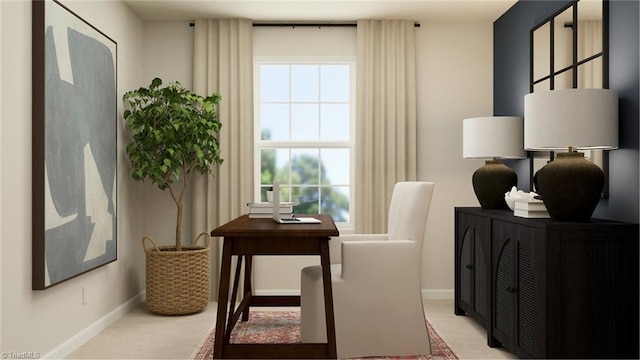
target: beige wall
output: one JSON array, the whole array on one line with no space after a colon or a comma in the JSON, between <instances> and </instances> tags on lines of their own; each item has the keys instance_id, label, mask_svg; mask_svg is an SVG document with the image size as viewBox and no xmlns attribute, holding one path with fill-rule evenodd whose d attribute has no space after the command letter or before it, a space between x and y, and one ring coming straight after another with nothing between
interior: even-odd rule
<instances>
[{"instance_id":1,"label":"beige wall","mask_svg":"<svg viewBox=\"0 0 640 360\"><path fill-rule=\"evenodd\" d=\"M178 81L186 87L191 89L193 81L193 29L188 22L144 22L144 39L142 85L148 86L155 77L161 78L165 84L174 81ZM161 244L170 245L175 243L176 206L168 192L163 192L151 185L144 184L144 206L147 215L144 220L145 233L157 240ZM184 208L185 225L183 227L183 238L188 242L191 238L191 227L188 222L192 210L187 201Z\"/></svg>"},{"instance_id":2,"label":"beige wall","mask_svg":"<svg viewBox=\"0 0 640 360\"><path fill-rule=\"evenodd\" d=\"M427 227L423 256L422 285L424 296L453 298L454 278L454 206L479 206L474 194L471 182L472 173L484 163L479 160L467 160L462 158L462 120L468 117L492 115L493 93L493 23L433 23L423 22L417 36L418 48L417 58L418 86L418 179L435 182L435 187Z\"/></svg>"},{"instance_id":3,"label":"beige wall","mask_svg":"<svg viewBox=\"0 0 640 360\"><path fill-rule=\"evenodd\" d=\"M118 189L118 261L43 291L31 290L31 52L31 0L0 1L2 74L0 146L2 180L1 184L0 235L1 352L36 352L56 358L63 356L122 313L139 300L138 296L144 288L144 259L140 244L145 215L141 206L140 187L129 180L124 154L124 134L122 130L122 118L118 119L119 128ZM143 47L143 22L122 2L104 1L62 1L75 12L118 42L118 99L126 89L141 85ZM87 291L87 305L82 305L82 287ZM120 101L118 113L122 113Z\"/></svg>"},{"instance_id":4,"label":"beige wall","mask_svg":"<svg viewBox=\"0 0 640 360\"><path fill-rule=\"evenodd\" d=\"M471 23L436 23L421 20L421 27L417 28L418 120L418 180L434 181L436 185L427 230L423 259L422 284L424 297L453 297L454 206L478 206L471 184L471 174L484 163L479 160L466 160L462 158L462 118L492 115L493 55L493 22ZM315 55L324 55L322 50L331 47L332 53L337 52L343 55L355 55L355 32L348 28L311 29L299 28L295 29L261 28L254 28L254 56L296 55L306 52ZM314 258L283 258L257 259L255 265L255 288L258 293L268 292L289 294L299 292L299 269L308 264L318 263ZM192 69L191 58L187 58L182 54L168 54L158 45L181 47L180 42L192 42L192 35L175 23L155 23L146 25L147 31L146 57L158 58L168 56L163 65L157 65L155 70L159 73L175 72L175 77ZM300 49L289 46L307 32L320 31L336 34L341 41L327 40L325 44L312 43L310 49ZM160 217L153 221L166 223L173 219ZM161 34L173 34L170 38Z\"/></svg>"}]
</instances>

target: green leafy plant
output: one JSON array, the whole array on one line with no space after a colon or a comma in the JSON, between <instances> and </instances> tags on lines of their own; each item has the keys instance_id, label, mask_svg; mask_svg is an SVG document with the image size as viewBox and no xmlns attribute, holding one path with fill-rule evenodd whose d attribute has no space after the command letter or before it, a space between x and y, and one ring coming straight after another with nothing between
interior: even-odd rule
<instances>
[{"instance_id":1,"label":"green leafy plant","mask_svg":"<svg viewBox=\"0 0 640 360\"><path fill-rule=\"evenodd\" d=\"M204 97L185 89L179 82L173 82L162 88L162 79L155 78L147 89L143 87L124 93L123 99L128 107L124 113L127 128L131 131L133 139L126 149L127 154L131 162L131 175L137 181L149 180L163 191L168 190L177 207L177 214L175 243L177 252L182 250L182 235L183 202L191 175L194 170L202 174L210 174L214 165L222 163L217 135L222 125L218 119L216 107L221 98L217 93Z\"/></svg>"}]
</instances>

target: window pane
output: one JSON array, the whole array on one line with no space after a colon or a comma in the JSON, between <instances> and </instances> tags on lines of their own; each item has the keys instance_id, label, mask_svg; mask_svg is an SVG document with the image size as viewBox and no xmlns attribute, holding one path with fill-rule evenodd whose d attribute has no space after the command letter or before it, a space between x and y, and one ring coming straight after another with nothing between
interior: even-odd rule
<instances>
[{"instance_id":1,"label":"window pane","mask_svg":"<svg viewBox=\"0 0 640 360\"><path fill-rule=\"evenodd\" d=\"M319 98L319 67L316 65L295 65L291 67L291 85L292 89L291 98L291 102L318 102Z\"/></svg>"},{"instance_id":2,"label":"window pane","mask_svg":"<svg viewBox=\"0 0 640 360\"><path fill-rule=\"evenodd\" d=\"M330 214L336 222L349 222L349 187L345 186L333 186L331 187L321 187L322 194L321 197L321 212L324 214Z\"/></svg>"},{"instance_id":3,"label":"window pane","mask_svg":"<svg viewBox=\"0 0 640 360\"><path fill-rule=\"evenodd\" d=\"M319 184L319 149L293 149L292 154L291 173L292 171L291 183L294 185Z\"/></svg>"},{"instance_id":4,"label":"window pane","mask_svg":"<svg viewBox=\"0 0 640 360\"><path fill-rule=\"evenodd\" d=\"M349 102L350 96L350 84L349 65L326 65L321 67L321 102Z\"/></svg>"},{"instance_id":5,"label":"window pane","mask_svg":"<svg viewBox=\"0 0 640 360\"><path fill-rule=\"evenodd\" d=\"M294 212L299 215L300 214L319 214L318 198L319 188L314 186L310 187L306 187L292 187L292 198L299 204L294 207Z\"/></svg>"},{"instance_id":6,"label":"window pane","mask_svg":"<svg viewBox=\"0 0 640 360\"><path fill-rule=\"evenodd\" d=\"M573 53L572 55L573 42L572 27L565 27L564 24L567 23L572 22L573 16L573 5L554 18L554 29L553 33L554 37L554 50L553 71L556 72L573 64Z\"/></svg>"},{"instance_id":7,"label":"window pane","mask_svg":"<svg viewBox=\"0 0 640 360\"><path fill-rule=\"evenodd\" d=\"M350 113L349 115L350 108L348 104L323 104L321 107L321 139L328 141L348 141L350 137Z\"/></svg>"},{"instance_id":8,"label":"window pane","mask_svg":"<svg viewBox=\"0 0 640 360\"><path fill-rule=\"evenodd\" d=\"M289 140L289 108L288 104L262 104L260 108L261 138L261 140Z\"/></svg>"},{"instance_id":9,"label":"window pane","mask_svg":"<svg viewBox=\"0 0 640 360\"><path fill-rule=\"evenodd\" d=\"M283 65L262 65L260 68L260 96L261 102L289 102L289 66Z\"/></svg>"},{"instance_id":10,"label":"window pane","mask_svg":"<svg viewBox=\"0 0 640 360\"><path fill-rule=\"evenodd\" d=\"M278 179L282 183L289 183L289 149L261 149L261 179L260 183L263 185L269 185L273 183L274 179Z\"/></svg>"},{"instance_id":11,"label":"window pane","mask_svg":"<svg viewBox=\"0 0 640 360\"><path fill-rule=\"evenodd\" d=\"M266 192L272 190L272 187L270 186L261 186L260 189L260 202L267 202Z\"/></svg>"},{"instance_id":12,"label":"window pane","mask_svg":"<svg viewBox=\"0 0 640 360\"><path fill-rule=\"evenodd\" d=\"M577 3L578 21L578 44L578 61L584 60L590 56L594 55L603 51L602 47L603 43L603 6L602 2L589 2L583 1Z\"/></svg>"},{"instance_id":13,"label":"window pane","mask_svg":"<svg viewBox=\"0 0 640 360\"><path fill-rule=\"evenodd\" d=\"M602 57L598 57L591 60L578 66L578 88L584 89L597 88L595 89L603 88L603 70Z\"/></svg>"},{"instance_id":14,"label":"window pane","mask_svg":"<svg viewBox=\"0 0 640 360\"><path fill-rule=\"evenodd\" d=\"M292 198L291 193L291 188L286 182L284 185L280 184L280 201L283 202L287 202L296 201Z\"/></svg>"},{"instance_id":15,"label":"window pane","mask_svg":"<svg viewBox=\"0 0 640 360\"><path fill-rule=\"evenodd\" d=\"M319 140L319 108L317 104L291 104L291 139L295 141L300 141Z\"/></svg>"},{"instance_id":16,"label":"window pane","mask_svg":"<svg viewBox=\"0 0 640 360\"><path fill-rule=\"evenodd\" d=\"M350 177L352 137L350 133L353 113L350 102L352 92L350 74L353 66L344 64L297 62L259 65L257 77L260 82L256 98L258 109L256 116L256 124L261 132L256 141L260 164L259 184L256 188L256 199L266 201L266 191L270 189L274 180L280 181L280 201L294 201L298 203L295 209L296 214L313 214L326 213L332 215L336 222L349 222L349 203L352 184Z\"/></svg>"},{"instance_id":17,"label":"window pane","mask_svg":"<svg viewBox=\"0 0 640 360\"><path fill-rule=\"evenodd\" d=\"M533 91L536 92L541 91L550 90L550 80L548 79L534 85L534 87Z\"/></svg>"},{"instance_id":18,"label":"window pane","mask_svg":"<svg viewBox=\"0 0 640 360\"><path fill-rule=\"evenodd\" d=\"M554 81L554 88L555 90L560 89L568 89L573 88L573 76L572 71L565 71L555 76Z\"/></svg>"},{"instance_id":19,"label":"window pane","mask_svg":"<svg viewBox=\"0 0 640 360\"><path fill-rule=\"evenodd\" d=\"M550 24L548 23L533 31L533 57L534 55L533 64L533 80L537 80L546 76L550 75L551 71L550 56Z\"/></svg>"},{"instance_id":20,"label":"window pane","mask_svg":"<svg viewBox=\"0 0 640 360\"><path fill-rule=\"evenodd\" d=\"M322 168L324 171L322 175L322 184L343 185L349 185L350 173L350 149L322 149L321 152Z\"/></svg>"}]
</instances>

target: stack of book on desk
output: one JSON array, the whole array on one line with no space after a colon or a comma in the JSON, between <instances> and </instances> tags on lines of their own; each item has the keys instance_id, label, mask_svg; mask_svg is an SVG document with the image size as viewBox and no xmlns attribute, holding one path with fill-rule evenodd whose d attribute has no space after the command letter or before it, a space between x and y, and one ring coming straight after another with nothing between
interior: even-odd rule
<instances>
[{"instance_id":1,"label":"stack of book on desk","mask_svg":"<svg viewBox=\"0 0 640 360\"><path fill-rule=\"evenodd\" d=\"M247 205L249 208L249 218L273 218L273 203L248 203ZM290 202L281 202L279 205L280 218L285 219L294 217L294 212L293 208L296 203Z\"/></svg>"},{"instance_id":2,"label":"stack of book on desk","mask_svg":"<svg viewBox=\"0 0 640 360\"><path fill-rule=\"evenodd\" d=\"M542 200L530 199L532 200L516 200L514 206L514 215L519 217L528 218L551 218Z\"/></svg>"}]
</instances>

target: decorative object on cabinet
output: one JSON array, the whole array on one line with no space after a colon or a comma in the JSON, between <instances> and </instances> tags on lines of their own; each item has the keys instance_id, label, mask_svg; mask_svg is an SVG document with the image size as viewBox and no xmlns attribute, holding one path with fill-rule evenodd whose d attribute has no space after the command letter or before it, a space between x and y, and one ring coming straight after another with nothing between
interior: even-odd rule
<instances>
[{"instance_id":1,"label":"decorative object on cabinet","mask_svg":"<svg viewBox=\"0 0 640 360\"><path fill-rule=\"evenodd\" d=\"M57 1L33 0L32 5L32 168L33 250L32 289L41 290L117 260L117 120L117 44L112 39Z\"/></svg>"},{"instance_id":2,"label":"decorative object on cabinet","mask_svg":"<svg viewBox=\"0 0 640 360\"><path fill-rule=\"evenodd\" d=\"M555 161L550 162L535 174L536 186L553 220L568 221L588 221L596 207L601 197L604 184L604 173L598 166L585 159L583 153L574 151L574 149L616 149L618 145L618 97L614 91L607 89L564 89L546 91L527 94L524 98L524 111L525 115L524 128L524 145L527 150L557 150L568 149L568 153L559 153Z\"/></svg>"},{"instance_id":3,"label":"decorative object on cabinet","mask_svg":"<svg viewBox=\"0 0 640 360\"><path fill-rule=\"evenodd\" d=\"M123 99L127 107L123 114L127 128L131 133L132 141L127 145L126 152L131 162L131 174L134 180L141 181L148 180L160 189L169 193L176 206L175 244L171 246L158 246L148 235L143 238L146 257L146 302L151 312L167 315L191 314L203 310L209 303L209 239L207 233L201 233L192 245L182 245L183 200L188 188L191 175L195 172L206 176L212 172L215 166L221 164L220 148L217 136L222 125L218 119L217 106L221 96L214 93L205 97L191 92L176 81L162 87L162 79L154 78L148 88L143 87L125 93ZM196 243L201 236L207 238L203 246ZM150 241L152 246L145 245L145 241Z\"/></svg>"},{"instance_id":4,"label":"decorative object on cabinet","mask_svg":"<svg viewBox=\"0 0 640 360\"><path fill-rule=\"evenodd\" d=\"M523 143L523 119L519 117L501 116L497 117L480 117L463 119L463 157L471 159L493 159L486 161L484 166L476 170L472 177L473 188L482 208L489 209L503 209L507 207L504 198L505 192L509 191L513 185L517 185L517 173L505 165L501 159L519 159L526 158Z\"/></svg>"},{"instance_id":5,"label":"decorative object on cabinet","mask_svg":"<svg viewBox=\"0 0 640 360\"><path fill-rule=\"evenodd\" d=\"M514 215L519 217L530 218L551 218L542 200L532 199L523 201L519 200L515 201L514 206Z\"/></svg>"},{"instance_id":6,"label":"decorative object on cabinet","mask_svg":"<svg viewBox=\"0 0 640 360\"><path fill-rule=\"evenodd\" d=\"M520 358L638 358L638 238L638 225L611 221L593 219L589 222L562 222L545 219L526 219L513 216L509 211L456 207L455 215L455 314L471 316L487 330L488 346L503 346Z\"/></svg>"},{"instance_id":7,"label":"decorative object on cabinet","mask_svg":"<svg viewBox=\"0 0 640 360\"><path fill-rule=\"evenodd\" d=\"M510 210L514 211L516 202L535 202L540 201L539 196L536 192L531 192L525 193L524 191L516 189L516 186L513 186L510 191L505 193L505 200Z\"/></svg>"}]
</instances>

